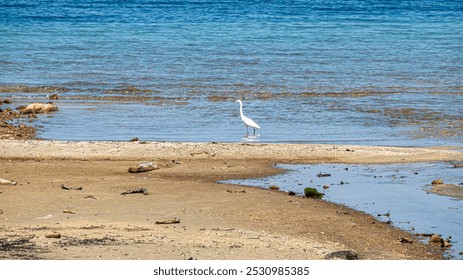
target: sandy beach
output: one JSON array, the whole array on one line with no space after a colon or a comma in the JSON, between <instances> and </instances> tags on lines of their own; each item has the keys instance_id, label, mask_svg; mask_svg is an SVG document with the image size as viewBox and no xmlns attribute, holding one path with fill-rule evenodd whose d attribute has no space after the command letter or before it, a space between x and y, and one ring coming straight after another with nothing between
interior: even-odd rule
<instances>
[{"instance_id":1,"label":"sandy beach","mask_svg":"<svg viewBox=\"0 0 463 280\"><path fill-rule=\"evenodd\" d=\"M0 218L2 222L0 229L0 259L110 259L178 259L323 259L331 257L369 259L439 259L443 256L439 247L420 242L418 237L377 220L372 216L321 200L292 196L283 192L217 183L221 180L267 176L285 171L273 167L278 163L387 163L463 160L463 153L447 148L402 148L330 145L221 143L186 143L134 141L130 142L69 142L30 140L1 140L0 145L0 177L8 182L0 184ZM129 168L136 169L143 163L153 163L158 167L147 172L129 172Z\"/></svg>"}]
</instances>

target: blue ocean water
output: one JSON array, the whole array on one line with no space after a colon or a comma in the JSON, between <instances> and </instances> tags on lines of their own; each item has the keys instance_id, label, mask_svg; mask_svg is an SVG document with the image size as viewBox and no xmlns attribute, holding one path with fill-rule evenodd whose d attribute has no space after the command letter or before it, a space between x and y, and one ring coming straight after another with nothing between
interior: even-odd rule
<instances>
[{"instance_id":1,"label":"blue ocean water","mask_svg":"<svg viewBox=\"0 0 463 280\"><path fill-rule=\"evenodd\" d=\"M136 136L148 140L183 141L229 141L254 140L265 142L343 142L363 144L406 145L461 145L463 109L463 1L319 1L285 0L263 1L175 1L11 0L0 1L0 94L21 103L46 100L47 94L59 93L60 99L55 101L61 110L52 117L40 118L33 122L39 129L38 136L47 139L76 140L126 140ZM261 124L262 128L257 138L246 137L234 101L238 97L244 100L245 112Z\"/></svg>"}]
</instances>

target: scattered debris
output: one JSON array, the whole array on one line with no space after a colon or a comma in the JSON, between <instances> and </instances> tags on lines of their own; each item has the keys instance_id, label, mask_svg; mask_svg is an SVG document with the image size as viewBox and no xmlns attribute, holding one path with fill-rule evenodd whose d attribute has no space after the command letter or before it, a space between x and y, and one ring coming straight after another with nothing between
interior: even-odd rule
<instances>
[{"instance_id":1,"label":"scattered debris","mask_svg":"<svg viewBox=\"0 0 463 280\"><path fill-rule=\"evenodd\" d=\"M227 190L228 193L246 193L246 190Z\"/></svg>"},{"instance_id":2,"label":"scattered debris","mask_svg":"<svg viewBox=\"0 0 463 280\"><path fill-rule=\"evenodd\" d=\"M269 187L270 190L274 190L277 191L281 188L279 186L273 185Z\"/></svg>"},{"instance_id":3,"label":"scattered debris","mask_svg":"<svg viewBox=\"0 0 463 280\"><path fill-rule=\"evenodd\" d=\"M66 209L62 211L64 212L62 213L71 214L76 214L76 212L72 210Z\"/></svg>"},{"instance_id":4,"label":"scattered debris","mask_svg":"<svg viewBox=\"0 0 463 280\"><path fill-rule=\"evenodd\" d=\"M390 216L390 211L386 212L388 213L382 214L377 214L378 218L379 217L383 216L388 218L388 221L385 223L391 224L392 222Z\"/></svg>"},{"instance_id":5,"label":"scattered debris","mask_svg":"<svg viewBox=\"0 0 463 280\"><path fill-rule=\"evenodd\" d=\"M331 177L331 174L327 173L320 173L316 176L319 178L324 177Z\"/></svg>"},{"instance_id":6,"label":"scattered debris","mask_svg":"<svg viewBox=\"0 0 463 280\"><path fill-rule=\"evenodd\" d=\"M92 199L97 200L97 198L92 195L88 195L83 198L85 199Z\"/></svg>"},{"instance_id":7,"label":"scattered debris","mask_svg":"<svg viewBox=\"0 0 463 280\"><path fill-rule=\"evenodd\" d=\"M347 260L358 260L359 258L358 254L352 251L346 250L342 250L344 251L337 251L330 253L325 256L325 259L330 259L330 260L334 259Z\"/></svg>"},{"instance_id":8,"label":"scattered debris","mask_svg":"<svg viewBox=\"0 0 463 280\"><path fill-rule=\"evenodd\" d=\"M135 137L131 139L130 142L135 142L139 141L139 138L137 137Z\"/></svg>"},{"instance_id":9,"label":"scattered debris","mask_svg":"<svg viewBox=\"0 0 463 280\"><path fill-rule=\"evenodd\" d=\"M218 231L233 231L236 229L234 228L220 228L216 227L218 228L214 228L211 230Z\"/></svg>"},{"instance_id":10,"label":"scattered debris","mask_svg":"<svg viewBox=\"0 0 463 280\"><path fill-rule=\"evenodd\" d=\"M13 181L8 180L0 178L0 185L13 185L13 186L17 185L17 183Z\"/></svg>"},{"instance_id":11,"label":"scattered debris","mask_svg":"<svg viewBox=\"0 0 463 280\"><path fill-rule=\"evenodd\" d=\"M128 170L128 172L133 173L137 173L146 172L159 169L158 165L156 163L150 162L146 162L148 163L141 163L136 167L130 167Z\"/></svg>"},{"instance_id":12,"label":"scattered debris","mask_svg":"<svg viewBox=\"0 0 463 280\"><path fill-rule=\"evenodd\" d=\"M327 185L324 185L323 188L324 189L328 189L331 188Z\"/></svg>"},{"instance_id":13,"label":"scattered debris","mask_svg":"<svg viewBox=\"0 0 463 280\"><path fill-rule=\"evenodd\" d=\"M134 194L139 194L148 195L148 193L147 189L143 188L137 188L139 189L129 190L125 192L121 193L121 195Z\"/></svg>"},{"instance_id":14,"label":"scattered debris","mask_svg":"<svg viewBox=\"0 0 463 280\"><path fill-rule=\"evenodd\" d=\"M176 218L172 218L174 219L170 219L162 221L156 221L155 224L176 224L180 223L180 219Z\"/></svg>"},{"instance_id":15,"label":"scattered debris","mask_svg":"<svg viewBox=\"0 0 463 280\"><path fill-rule=\"evenodd\" d=\"M46 238L61 238L61 234L58 233L55 233L51 234L45 235Z\"/></svg>"},{"instance_id":16,"label":"scattered debris","mask_svg":"<svg viewBox=\"0 0 463 280\"><path fill-rule=\"evenodd\" d=\"M80 187L66 187L63 183L61 186L62 189L67 190L81 190L84 188Z\"/></svg>"},{"instance_id":17,"label":"scattered debris","mask_svg":"<svg viewBox=\"0 0 463 280\"><path fill-rule=\"evenodd\" d=\"M312 188L308 187L304 189L304 193L306 197L318 199L321 199L324 195L324 194L319 192L314 188Z\"/></svg>"},{"instance_id":18,"label":"scattered debris","mask_svg":"<svg viewBox=\"0 0 463 280\"><path fill-rule=\"evenodd\" d=\"M410 239L406 237L402 237L400 241L402 243L407 244L412 243L414 242Z\"/></svg>"}]
</instances>

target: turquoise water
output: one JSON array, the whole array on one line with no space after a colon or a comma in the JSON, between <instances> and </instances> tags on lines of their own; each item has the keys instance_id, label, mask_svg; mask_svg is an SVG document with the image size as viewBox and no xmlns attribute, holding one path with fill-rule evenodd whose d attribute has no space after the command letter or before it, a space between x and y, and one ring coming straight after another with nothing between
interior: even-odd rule
<instances>
[{"instance_id":1,"label":"turquoise water","mask_svg":"<svg viewBox=\"0 0 463 280\"><path fill-rule=\"evenodd\" d=\"M47 94L58 93L60 112L35 120L32 124L39 128L38 136L45 139L74 140L125 140L135 137L146 140L177 141L205 141L318 142L387 145L461 145L463 120L463 1L457 1L223 1L120 1L60 0L56 1L8 0L0 2L0 97L13 99L15 106L46 100ZM263 126L257 138L246 137L234 99L244 99L245 113Z\"/></svg>"}]
</instances>

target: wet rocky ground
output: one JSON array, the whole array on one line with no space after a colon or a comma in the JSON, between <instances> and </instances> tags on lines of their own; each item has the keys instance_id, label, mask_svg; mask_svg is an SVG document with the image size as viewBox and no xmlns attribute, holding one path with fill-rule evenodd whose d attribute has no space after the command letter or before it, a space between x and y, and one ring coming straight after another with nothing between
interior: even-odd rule
<instances>
[{"instance_id":1,"label":"wet rocky ground","mask_svg":"<svg viewBox=\"0 0 463 280\"><path fill-rule=\"evenodd\" d=\"M36 129L29 124L34 117L32 114L25 115L21 114L19 110L13 108L15 104L9 99L0 100L0 139L15 140L23 140L32 139L36 138Z\"/></svg>"}]
</instances>

